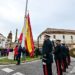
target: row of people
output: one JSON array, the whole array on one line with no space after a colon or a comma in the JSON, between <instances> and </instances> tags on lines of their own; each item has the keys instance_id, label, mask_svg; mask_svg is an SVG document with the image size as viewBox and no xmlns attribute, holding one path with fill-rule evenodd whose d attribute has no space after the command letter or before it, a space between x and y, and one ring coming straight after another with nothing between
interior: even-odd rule
<instances>
[{"instance_id":1,"label":"row of people","mask_svg":"<svg viewBox=\"0 0 75 75\"><path fill-rule=\"evenodd\" d=\"M10 51L11 53L13 50L14 49L4 48L2 49L0 49L0 56L8 56Z\"/></svg>"},{"instance_id":2,"label":"row of people","mask_svg":"<svg viewBox=\"0 0 75 75\"><path fill-rule=\"evenodd\" d=\"M55 43L51 41L50 40L50 36L49 35L45 35L44 39L45 37L42 49L42 55L43 67L44 75L53 75L52 72L52 66L53 60L53 56L54 54L54 59L56 64L57 74L58 75L63 75L63 72L66 72L66 70L68 67L69 64L70 66L71 59L70 61L69 49L65 44L61 44L61 40L56 40Z\"/></svg>"}]
</instances>

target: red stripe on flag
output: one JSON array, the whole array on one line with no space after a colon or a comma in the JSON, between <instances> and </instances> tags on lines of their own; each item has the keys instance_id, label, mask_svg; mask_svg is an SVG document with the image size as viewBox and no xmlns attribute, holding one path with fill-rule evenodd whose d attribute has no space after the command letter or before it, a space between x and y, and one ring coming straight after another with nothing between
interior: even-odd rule
<instances>
[{"instance_id":1,"label":"red stripe on flag","mask_svg":"<svg viewBox=\"0 0 75 75\"><path fill-rule=\"evenodd\" d=\"M30 33L30 37L31 35L30 40L31 40L32 52L31 51L30 56L34 56L34 45L32 32L31 27L29 14L28 15L28 22Z\"/></svg>"},{"instance_id":2,"label":"red stripe on flag","mask_svg":"<svg viewBox=\"0 0 75 75\"><path fill-rule=\"evenodd\" d=\"M21 33L19 38L19 42L22 43L23 35L23 33Z\"/></svg>"}]
</instances>

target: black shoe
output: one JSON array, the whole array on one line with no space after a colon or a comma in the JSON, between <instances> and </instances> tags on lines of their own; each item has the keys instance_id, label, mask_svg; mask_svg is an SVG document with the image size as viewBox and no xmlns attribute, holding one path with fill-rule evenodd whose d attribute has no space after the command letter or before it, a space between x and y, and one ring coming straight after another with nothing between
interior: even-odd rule
<instances>
[{"instance_id":1,"label":"black shoe","mask_svg":"<svg viewBox=\"0 0 75 75\"><path fill-rule=\"evenodd\" d=\"M63 72L66 72L66 70L63 70Z\"/></svg>"},{"instance_id":2,"label":"black shoe","mask_svg":"<svg viewBox=\"0 0 75 75\"><path fill-rule=\"evenodd\" d=\"M21 64L17 64L15 65L19 65Z\"/></svg>"}]
</instances>

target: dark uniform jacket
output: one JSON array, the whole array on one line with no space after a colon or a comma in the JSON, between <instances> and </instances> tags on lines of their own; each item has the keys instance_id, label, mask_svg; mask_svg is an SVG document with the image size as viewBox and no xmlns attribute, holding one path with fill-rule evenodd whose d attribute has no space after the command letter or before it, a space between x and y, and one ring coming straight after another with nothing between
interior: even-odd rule
<instances>
[{"instance_id":1,"label":"dark uniform jacket","mask_svg":"<svg viewBox=\"0 0 75 75\"><path fill-rule=\"evenodd\" d=\"M65 46L63 44L61 47L62 54L62 58L66 58L67 54L67 51Z\"/></svg>"},{"instance_id":2,"label":"dark uniform jacket","mask_svg":"<svg viewBox=\"0 0 75 75\"><path fill-rule=\"evenodd\" d=\"M43 44L42 51L43 61L47 63L52 63L53 62L52 49L52 42L48 39L46 40L45 40Z\"/></svg>"},{"instance_id":3,"label":"dark uniform jacket","mask_svg":"<svg viewBox=\"0 0 75 75\"><path fill-rule=\"evenodd\" d=\"M67 56L70 56L69 52L69 48L67 46L66 48L66 52Z\"/></svg>"},{"instance_id":4,"label":"dark uniform jacket","mask_svg":"<svg viewBox=\"0 0 75 75\"><path fill-rule=\"evenodd\" d=\"M54 55L55 60L59 59L60 61L62 58L62 56L61 45L57 45L55 48Z\"/></svg>"},{"instance_id":5,"label":"dark uniform jacket","mask_svg":"<svg viewBox=\"0 0 75 75\"><path fill-rule=\"evenodd\" d=\"M21 44L18 49L18 56L21 56L22 49Z\"/></svg>"}]
</instances>

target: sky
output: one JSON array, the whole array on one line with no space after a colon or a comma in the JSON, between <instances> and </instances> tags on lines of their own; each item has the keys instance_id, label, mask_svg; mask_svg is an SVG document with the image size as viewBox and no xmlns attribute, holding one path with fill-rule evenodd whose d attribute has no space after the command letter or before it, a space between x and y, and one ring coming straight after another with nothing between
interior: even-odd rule
<instances>
[{"instance_id":1,"label":"sky","mask_svg":"<svg viewBox=\"0 0 75 75\"><path fill-rule=\"evenodd\" d=\"M39 34L45 30L47 28L57 28L66 29L70 29L75 30L75 0L29 0L28 3L28 9L30 16L31 24L33 35L34 40L36 40ZM16 28L18 29L18 38L20 34L23 26L24 25L24 21L25 9L26 0L0 0L0 33L2 33L6 38L8 34L11 30L13 34L13 40L14 40Z\"/></svg>"}]
</instances>

